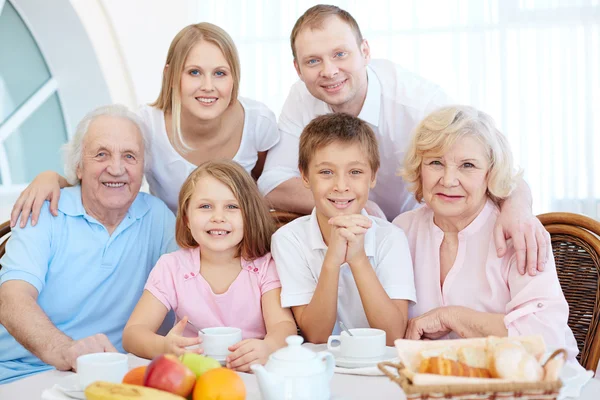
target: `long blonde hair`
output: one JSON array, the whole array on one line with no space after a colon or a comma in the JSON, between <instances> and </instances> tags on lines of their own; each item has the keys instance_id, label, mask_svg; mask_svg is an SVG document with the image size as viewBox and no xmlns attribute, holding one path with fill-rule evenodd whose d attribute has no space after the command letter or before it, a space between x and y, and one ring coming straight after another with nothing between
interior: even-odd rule
<instances>
[{"instance_id":1,"label":"long blonde hair","mask_svg":"<svg viewBox=\"0 0 600 400\"><path fill-rule=\"evenodd\" d=\"M199 179L204 176L210 176L227 186L233 193L240 206L243 222L243 238L239 245L237 255L249 260L263 256L270 251L271 237L275 230L275 224L265 200L261 195L254 180L242 166L232 160L221 160L217 161L208 161L201 164L191 173L183 184L180 190L176 223L176 241L180 248L193 248L198 246L188 226L188 207Z\"/></svg>"},{"instance_id":2,"label":"long blonde hair","mask_svg":"<svg viewBox=\"0 0 600 400\"><path fill-rule=\"evenodd\" d=\"M192 48L199 42L203 40L211 43L217 46L223 54L230 67L233 83L230 105L234 104L238 97L240 78L240 63L237 49L232 39L226 31L211 23L204 22L196 24L188 25L177 34L170 45L163 74L161 91L156 101L149 105L161 109L164 113L171 112L172 122L172 131L175 138L174 142L175 146L184 146L177 149L184 153L193 149L186 144L181 133L181 77L185 62Z\"/></svg>"}]
</instances>

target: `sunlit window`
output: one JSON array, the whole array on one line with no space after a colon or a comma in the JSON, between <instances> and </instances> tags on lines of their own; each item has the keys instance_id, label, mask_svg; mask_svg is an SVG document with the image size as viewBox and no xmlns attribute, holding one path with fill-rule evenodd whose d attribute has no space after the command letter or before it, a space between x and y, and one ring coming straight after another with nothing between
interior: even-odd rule
<instances>
[{"instance_id":1,"label":"sunlit window","mask_svg":"<svg viewBox=\"0 0 600 400\"><path fill-rule=\"evenodd\" d=\"M40 172L47 169L62 171L62 164L59 152L60 146L66 141L67 137L64 120L56 83L51 74L41 52L28 28L11 3L7 0L1 10L0 17L0 90L0 188L5 190L28 183Z\"/></svg>"}]
</instances>

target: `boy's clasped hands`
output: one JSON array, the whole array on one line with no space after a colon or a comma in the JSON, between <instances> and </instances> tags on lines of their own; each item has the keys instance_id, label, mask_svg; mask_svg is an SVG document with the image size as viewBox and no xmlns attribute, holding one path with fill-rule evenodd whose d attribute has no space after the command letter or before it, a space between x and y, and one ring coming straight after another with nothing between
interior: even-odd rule
<instances>
[{"instance_id":1,"label":"boy's clasped hands","mask_svg":"<svg viewBox=\"0 0 600 400\"><path fill-rule=\"evenodd\" d=\"M262 339L245 339L229 347L230 354L226 357L226 367L241 372L249 372L251 364L265 364L269 356L276 348L275 344L270 343L269 338ZM198 336L194 337L186 337L182 335L188 321L188 317L186 316L174 326L164 338L164 353L173 354L179 356L187 352L193 352L199 354L204 352L202 347L188 348L202 343L202 338Z\"/></svg>"},{"instance_id":2,"label":"boy's clasped hands","mask_svg":"<svg viewBox=\"0 0 600 400\"><path fill-rule=\"evenodd\" d=\"M368 260L365 252L364 241L365 235L367 231L372 225L372 221L366 216L359 214L353 214L349 215L341 215L330 218L328 223L332 226L326 258L334 265L340 266L347 262L351 267L355 266L357 262L365 260L368 265Z\"/></svg>"}]
</instances>

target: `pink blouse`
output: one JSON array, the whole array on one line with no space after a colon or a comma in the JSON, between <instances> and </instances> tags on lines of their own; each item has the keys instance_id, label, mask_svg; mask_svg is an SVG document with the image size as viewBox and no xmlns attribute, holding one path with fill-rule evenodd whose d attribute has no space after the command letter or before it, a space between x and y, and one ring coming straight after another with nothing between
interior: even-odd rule
<instances>
[{"instance_id":1,"label":"pink blouse","mask_svg":"<svg viewBox=\"0 0 600 400\"><path fill-rule=\"evenodd\" d=\"M577 343L567 323L569 308L561 289L552 252L543 272L535 276L521 275L517 269L515 250L510 240L506 255L498 259L492 231L500 210L489 199L484 208L471 224L458 233L459 244L456 259L446 278L442 287L440 287L440 262L439 251L445 233L433 223L433 210L427 206L400 215L392 222L406 232L413 260L417 302L409 308L409 318L419 316L435 308L446 306L462 306L483 312L505 314L504 321L509 336L542 334L549 349L564 348L569 352L569 359L574 359L578 353ZM450 338L457 338L456 333L451 333Z\"/></svg>"},{"instance_id":2,"label":"pink blouse","mask_svg":"<svg viewBox=\"0 0 600 400\"><path fill-rule=\"evenodd\" d=\"M178 321L187 315L195 326L201 328L226 326L242 328L242 339L253 338L263 339L267 333L262 312L262 295L271 290L282 287L273 260L269 253L252 261L241 259L241 271L225 293L215 294L208 283L200 273L200 259L199 248L183 249L161 256L148 278L145 288L169 310L174 309ZM197 336L197 331L187 325L183 336Z\"/></svg>"}]
</instances>

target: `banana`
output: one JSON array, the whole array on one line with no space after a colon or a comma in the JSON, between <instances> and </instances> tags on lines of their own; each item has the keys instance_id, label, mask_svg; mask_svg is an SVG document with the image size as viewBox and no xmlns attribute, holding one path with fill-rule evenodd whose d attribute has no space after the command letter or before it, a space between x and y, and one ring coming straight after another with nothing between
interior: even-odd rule
<instances>
[{"instance_id":1,"label":"banana","mask_svg":"<svg viewBox=\"0 0 600 400\"><path fill-rule=\"evenodd\" d=\"M185 400L183 397L163 391L151 388L141 386L126 384L118 384L99 381L91 384L85 389L85 395L88 400L136 400L140 399L157 400Z\"/></svg>"}]
</instances>

